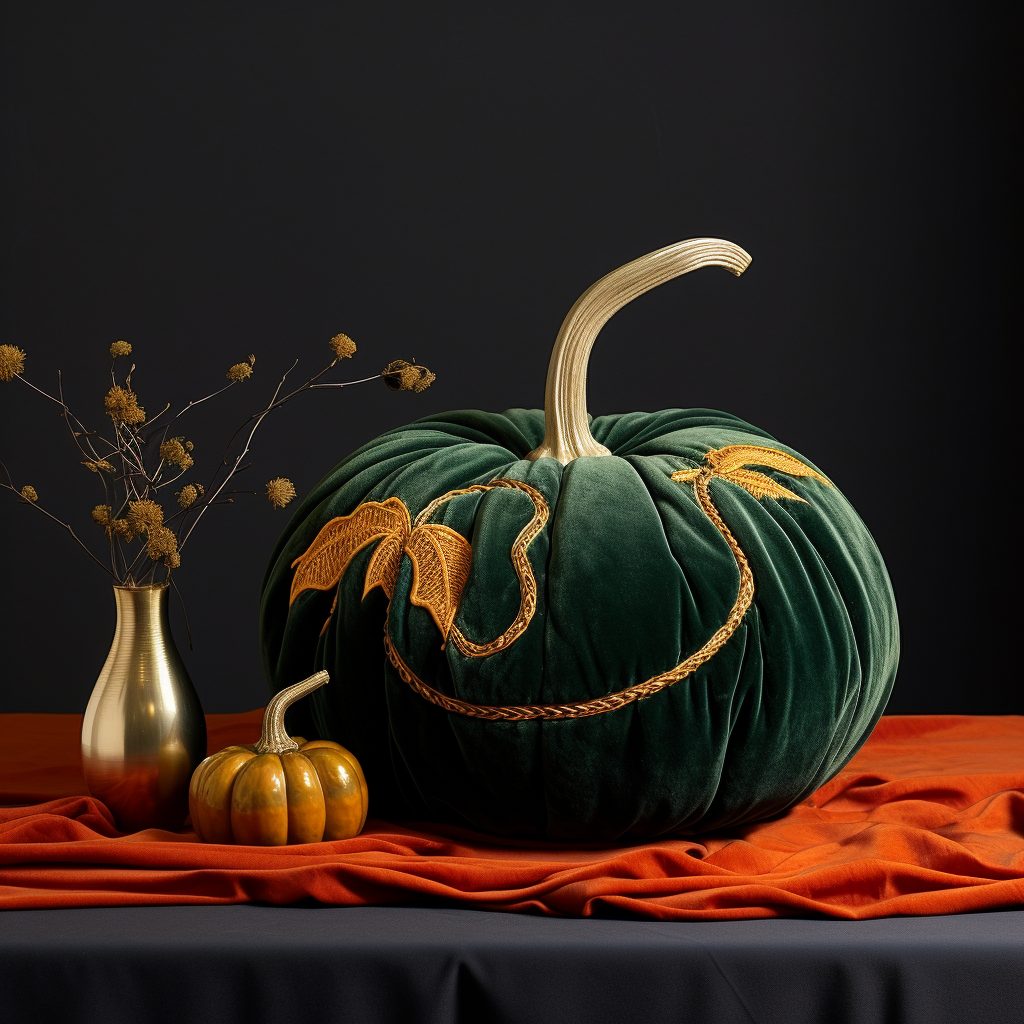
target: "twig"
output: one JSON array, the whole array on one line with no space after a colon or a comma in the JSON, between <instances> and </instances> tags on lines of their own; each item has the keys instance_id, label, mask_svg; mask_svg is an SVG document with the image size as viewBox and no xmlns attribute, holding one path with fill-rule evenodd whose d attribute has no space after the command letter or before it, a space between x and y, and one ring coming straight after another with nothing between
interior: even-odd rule
<instances>
[{"instance_id":1,"label":"twig","mask_svg":"<svg viewBox=\"0 0 1024 1024\"><path fill-rule=\"evenodd\" d=\"M119 579L117 572L117 563L116 554L118 549L115 545L115 539L113 530L107 530L110 546L110 558L114 576Z\"/></svg>"},{"instance_id":2,"label":"twig","mask_svg":"<svg viewBox=\"0 0 1024 1024\"><path fill-rule=\"evenodd\" d=\"M182 608L182 611L185 622L189 647L190 651L194 649L192 639L188 617L183 598L175 581L169 571L167 578L177 595Z\"/></svg>"},{"instance_id":3,"label":"twig","mask_svg":"<svg viewBox=\"0 0 1024 1024\"><path fill-rule=\"evenodd\" d=\"M8 479L8 483L0 482L0 486L4 487L12 491L21 498L28 505L36 509L68 531L74 539L101 568L117 581L117 577L112 570L103 564L78 536L70 525L58 519L35 501L29 501L21 496L20 492L14 485L8 469L4 463L0 462Z\"/></svg>"},{"instance_id":4,"label":"twig","mask_svg":"<svg viewBox=\"0 0 1024 1024\"><path fill-rule=\"evenodd\" d=\"M185 469L181 469L177 475L169 479L158 484L155 483L156 477L155 475L154 478L153 489L158 490L176 482L189 471L187 468Z\"/></svg>"},{"instance_id":5,"label":"twig","mask_svg":"<svg viewBox=\"0 0 1024 1024\"><path fill-rule=\"evenodd\" d=\"M76 432L71 423L72 415L63 397L62 374L58 368L58 385L59 403L62 408L62 415L76 445L83 456L90 461L101 461L91 443L87 441L89 445L88 453L79 441L79 436L88 436L84 429L80 433ZM81 423L74 417L81 428Z\"/></svg>"},{"instance_id":6,"label":"twig","mask_svg":"<svg viewBox=\"0 0 1024 1024\"><path fill-rule=\"evenodd\" d=\"M188 411L192 408L222 393L239 382L232 380L229 384L222 387L216 391L198 400L191 401L173 417L171 423L175 422Z\"/></svg>"},{"instance_id":7,"label":"twig","mask_svg":"<svg viewBox=\"0 0 1024 1024\"><path fill-rule=\"evenodd\" d=\"M22 376L21 374L16 374L15 376L28 386L50 400L58 404L63 405L63 403L57 398L42 390Z\"/></svg>"},{"instance_id":8,"label":"twig","mask_svg":"<svg viewBox=\"0 0 1024 1024\"><path fill-rule=\"evenodd\" d=\"M141 425L139 429L140 431L151 424L171 408L171 404L169 401L162 410Z\"/></svg>"},{"instance_id":9,"label":"twig","mask_svg":"<svg viewBox=\"0 0 1024 1024\"><path fill-rule=\"evenodd\" d=\"M118 440L118 451L121 458L126 489L130 486L136 498L141 500L138 490L133 479L135 475L140 475L149 483L149 477L145 472L141 457L136 462L136 453L132 448L129 442L124 439L120 425L116 420L113 425L115 434ZM127 468L130 463L138 471L129 473ZM129 454L131 459L129 464Z\"/></svg>"},{"instance_id":10,"label":"twig","mask_svg":"<svg viewBox=\"0 0 1024 1024\"><path fill-rule=\"evenodd\" d=\"M137 553L130 564L126 568L126 576L130 576L137 563L144 555L148 557L148 552L147 548L144 544Z\"/></svg>"},{"instance_id":11,"label":"twig","mask_svg":"<svg viewBox=\"0 0 1024 1024\"><path fill-rule=\"evenodd\" d=\"M178 548L180 552L197 524L210 506L217 498L232 477L248 451L254 435L262 421L275 407L278 395L288 376L298 363L297 358L288 370L284 373L275 390L270 403L266 409L250 418L256 420L242 450L236 458L234 465L220 485L214 489L212 481L209 492L195 519L179 543ZM244 427L242 426L235 433L229 441L222 458L222 465L227 465L226 456L231 444ZM214 481L219 471L219 467L214 476Z\"/></svg>"},{"instance_id":12,"label":"twig","mask_svg":"<svg viewBox=\"0 0 1024 1024\"><path fill-rule=\"evenodd\" d=\"M354 381L336 382L327 382L309 385L309 390L325 388L342 388L371 381L382 377L382 374L377 374L369 377ZM289 395L278 404L282 404L293 396Z\"/></svg>"},{"instance_id":13,"label":"twig","mask_svg":"<svg viewBox=\"0 0 1024 1024\"><path fill-rule=\"evenodd\" d=\"M261 413L255 413L244 423L236 429L229 439L222 454L221 461L216 470L210 484L211 491L222 467L227 465L227 454L235 440L252 420L262 416L269 412L287 377L299 362L296 358L290 368L284 373L275 390L271 400L271 404Z\"/></svg>"}]
</instances>

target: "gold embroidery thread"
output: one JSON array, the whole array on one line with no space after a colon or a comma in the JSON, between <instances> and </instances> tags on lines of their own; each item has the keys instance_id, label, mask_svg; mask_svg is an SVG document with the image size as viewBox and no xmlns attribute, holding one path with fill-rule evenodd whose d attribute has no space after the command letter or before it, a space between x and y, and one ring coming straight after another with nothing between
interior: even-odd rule
<instances>
[{"instance_id":1,"label":"gold embroidery thread","mask_svg":"<svg viewBox=\"0 0 1024 1024\"><path fill-rule=\"evenodd\" d=\"M332 519L322 528L308 549L291 564L296 571L291 584L289 606L306 590L328 590L338 585L356 553L375 541L380 541L367 566L363 597L379 585L390 601L394 593L402 555L408 553L414 571L410 602L429 611L445 642L451 637L462 654L473 657L487 656L508 647L525 631L536 610L537 587L527 550L548 519L548 506L541 492L520 481L501 479L453 491L434 500L411 522L408 510L399 498L391 497L382 502L365 502L349 515ZM471 545L459 534L445 525L428 522L439 506L459 495L490 490L497 488L519 489L528 495L534 503L534 514L513 543L510 557L520 582L521 604L513 623L497 639L479 645L465 637L453 621L468 578L472 559ZM339 599L337 593L320 635L326 631Z\"/></svg>"},{"instance_id":2,"label":"gold embroidery thread","mask_svg":"<svg viewBox=\"0 0 1024 1024\"><path fill-rule=\"evenodd\" d=\"M388 498L384 503L366 502L349 515L330 520L319 532L307 551L291 563L295 571L290 590L289 606L305 589L328 590L339 583L354 555L360 550L375 540L399 535L403 537L409 532L409 516L405 505L398 498ZM384 587L390 598L392 591L385 584L386 575L376 581Z\"/></svg>"},{"instance_id":3,"label":"gold embroidery thread","mask_svg":"<svg viewBox=\"0 0 1024 1024\"><path fill-rule=\"evenodd\" d=\"M510 646L527 628L536 610L537 600L537 584L528 555L528 547L544 528L549 515L548 505L542 494L530 485L518 480L500 479L488 485L478 485L449 492L432 502L415 518L416 527L425 524L441 505L459 495L501 487L521 490L530 497L534 505L534 514L513 543L510 556L520 584L520 608L514 620L502 634L490 642L479 644L467 638L453 621L448 634L459 652L468 657L482 657L494 654Z\"/></svg>"},{"instance_id":4,"label":"gold embroidery thread","mask_svg":"<svg viewBox=\"0 0 1024 1024\"><path fill-rule=\"evenodd\" d=\"M329 590L338 584L355 554L376 540L382 541L372 557L367 572L364 596L374 586L380 585L390 599L394 589L404 538L409 532L409 514L404 504L398 498L388 498L384 503L368 502L361 505L350 515L330 520L321 530L305 553L291 563L295 571L290 589L289 608L304 589ZM327 618L320 632L321 637L326 630L337 604L337 592Z\"/></svg>"},{"instance_id":5,"label":"gold embroidery thread","mask_svg":"<svg viewBox=\"0 0 1024 1024\"><path fill-rule=\"evenodd\" d=\"M760 465L781 471L792 476L813 478L829 487L831 482L795 458L777 450L759 446L737 445L708 451L705 456L706 467L710 468L713 476L732 482L742 487L757 498L772 497L776 499L784 498L804 502L802 498L764 474L747 469L747 465ZM690 470L682 470L672 474L672 480L679 482L693 482L704 469L697 468Z\"/></svg>"},{"instance_id":6,"label":"gold embroidery thread","mask_svg":"<svg viewBox=\"0 0 1024 1024\"><path fill-rule=\"evenodd\" d=\"M704 466L671 474L673 480L692 483L698 505L729 545L740 575L737 597L724 623L700 649L673 668L640 683L603 697L575 703L551 705L478 705L448 697L419 678L403 660L392 642L385 625L384 643L387 656L402 680L424 699L447 711L469 717L493 721L551 720L590 717L649 697L688 676L717 653L737 629L754 599L754 579L748 560L711 499L709 485L711 479L717 477L742 487L757 498L770 497L804 500L765 475L744 468L748 465L762 465L796 476L811 477L830 487L828 480L794 458L776 450L754 446L731 446L706 453Z\"/></svg>"},{"instance_id":7,"label":"gold embroidery thread","mask_svg":"<svg viewBox=\"0 0 1024 1024\"><path fill-rule=\"evenodd\" d=\"M413 581L410 593L410 603L425 608L432 616L443 638L447 638L466 583L468 579L472 556L471 546L460 534L443 525L425 524L414 529L406 545L413 567Z\"/></svg>"}]
</instances>

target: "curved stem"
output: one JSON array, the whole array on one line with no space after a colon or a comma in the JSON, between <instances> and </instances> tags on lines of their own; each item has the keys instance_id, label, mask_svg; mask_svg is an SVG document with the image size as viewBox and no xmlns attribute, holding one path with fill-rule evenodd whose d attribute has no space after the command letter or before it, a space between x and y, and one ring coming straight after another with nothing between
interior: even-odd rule
<instances>
[{"instance_id":1,"label":"curved stem","mask_svg":"<svg viewBox=\"0 0 1024 1024\"><path fill-rule=\"evenodd\" d=\"M16 374L15 376L28 386L43 396L55 403L63 406L64 403L59 399L49 394L33 384L20 374Z\"/></svg>"},{"instance_id":2,"label":"curved stem","mask_svg":"<svg viewBox=\"0 0 1024 1024\"><path fill-rule=\"evenodd\" d=\"M371 381L379 378L383 375L379 373L374 375L356 380L339 382L325 382L317 384L309 384L309 390L328 388L342 388ZM281 404L287 399L283 399L280 404Z\"/></svg>"},{"instance_id":3,"label":"curved stem","mask_svg":"<svg viewBox=\"0 0 1024 1024\"><path fill-rule=\"evenodd\" d=\"M255 745L254 749L257 754L290 752L300 749L285 730L284 715L287 708L301 698L329 681L329 673L323 670L279 692L271 699L264 713L261 738Z\"/></svg>"},{"instance_id":4,"label":"curved stem","mask_svg":"<svg viewBox=\"0 0 1024 1024\"><path fill-rule=\"evenodd\" d=\"M700 238L683 241L646 255L613 271L588 288L573 306L563 322L552 350L545 390L545 436L541 445L525 457L531 461L550 456L565 464L582 455L609 455L610 451L591 436L586 406L586 376L591 348L602 327L618 310L642 294L678 276L706 266L722 266L738 277L750 263L751 257L739 246L721 239Z\"/></svg>"},{"instance_id":5,"label":"curved stem","mask_svg":"<svg viewBox=\"0 0 1024 1024\"><path fill-rule=\"evenodd\" d=\"M181 469L178 474L166 480L156 483L156 473L151 483L155 492L176 482L188 473L188 468L184 469Z\"/></svg>"},{"instance_id":6,"label":"curved stem","mask_svg":"<svg viewBox=\"0 0 1024 1024\"><path fill-rule=\"evenodd\" d=\"M192 408L224 392L238 382L233 380L226 385L201 399L191 401L174 416L171 421L172 424L186 412Z\"/></svg>"},{"instance_id":7,"label":"curved stem","mask_svg":"<svg viewBox=\"0 0 1024 1024\"><path fill-rule=\"evenodd\" d=\"M4 483L0 480L0 487L10 490L26 504L32 507L65 529L86 553L106 572L116 580L117 578L114 572L100 561L87 545L81 540L70 525L62 521L39 505L38 501L29 501L23 498L18 490L10 483ZM0 463L10 482L10 475L5 465Z\"/></svg>"},{"instance_id":8,"label":"curved stem","mask_svg":"<svg viewBox=\"0 0 1024 1024\"><path fill-rule=\"evenodd\" d=\"M185 623L189 646L190 651L194 650L188 617L184 601L176 582L171 576L170 570L167 574L167 581L174 590L177 596L182 609L182 612Z\"/></svg>"},{"instance_id":9,"label":"curved stem","mask_svg":"<svg viewBox=\"0 0 1024 1024\"><path fill-rule=\"evenodd\" d=\"M63 393L62 372L58 369L58 385L59 403L62 407L62 415L74 441L80 452L87 460L99 462L101 458L96 452L94 447L89 439L89 433L85 429L80 420L72 414L65 401ZM85 450L79 440L79 436L85 436L89 449L89 453ZM71 422L72 417L79 428L77 432Z\"/></svg>"},{"instance_id":10,"label":"curved stem","mask_svg":"<svg viewBox=\"0 0 1024 1024\"><path fill-rule=\"evenodd\" d=\"M168 402L162 410L149 419L144 422L139 428L140 431L154 423L155 421L171 408L171 403ZM164 428L166 432L166 427Z\"/></svg>"}]
</instances>

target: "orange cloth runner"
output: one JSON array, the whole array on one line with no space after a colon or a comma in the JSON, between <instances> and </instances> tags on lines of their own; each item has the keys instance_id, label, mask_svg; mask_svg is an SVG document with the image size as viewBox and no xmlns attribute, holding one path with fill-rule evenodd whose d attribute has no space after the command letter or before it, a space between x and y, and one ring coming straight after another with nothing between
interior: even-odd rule
<instances>
[{"instance_id":1,"label":"orange cloth runner","mask_svg":"<svg viewBox=\"0 0 1024 1024\"><path fill-rule=\"evenodd\" d=\"M579 915L626 913L654 919L730 919L815 914L846 918L949 913L1024 904L1024 717L894 716L883 718L864 748L841 774L780 819L701 836L621 846L499 841L447 825L401 826L371 819L362 835L347 841L277 848L203 845L191 831L119 834L105 806L85 793L78 757L79 715L0 715L0 803L48 802L0 809L0 907L21 908L141 904L267 902L281 905L306 898L346 905L429 900L497 910ZM208 716L210 749L256 740L261 713Z\"/></svg>"}]
</instances>

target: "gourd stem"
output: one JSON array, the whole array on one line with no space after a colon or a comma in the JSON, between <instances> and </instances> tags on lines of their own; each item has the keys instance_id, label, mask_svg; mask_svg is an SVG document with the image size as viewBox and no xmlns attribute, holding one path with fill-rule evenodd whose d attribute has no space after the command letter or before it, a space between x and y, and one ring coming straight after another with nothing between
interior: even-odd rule
<instances>
[{"instance_id":1,"label":"gourd stem","mask_svg":"<svg viewBox=\"0 0 1024 1024\"><path fill-rule=\"evenodd\" d=\"M645 292L678 276L706 266L722 266L738 277L751 262L751 257L741 248L730 242L712 238L698 238L683 241L646 255L613 271L595 283L582 294L564 320L553 347L546 381L545 402L545 435L542 444L525 457L532 462L543 457L552 457L565 464L582 455L610 455L610 451L594 439L590 431L586 406L586 377L590 352L597 335L607 321L622 307Z\"/></svg>"},{"instance_id":2,"label":"gourd stem","mask_svg":"<svg viewBox=\"0 0 1024 1024\"><path fill-rule=\"evenodd\" d=\"M269 702L264 713L261 738L255 745L254 749L257 754L270 753L282 753L298 750L298 744L288 735L284 725L284 716L287 708L304 696L328 682L330 677L328 672L321 670L311 676L280 691Z\"/></svg>"}]
</instances>

